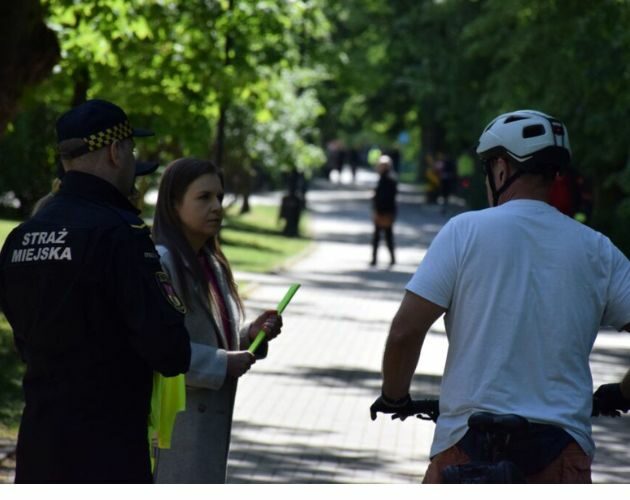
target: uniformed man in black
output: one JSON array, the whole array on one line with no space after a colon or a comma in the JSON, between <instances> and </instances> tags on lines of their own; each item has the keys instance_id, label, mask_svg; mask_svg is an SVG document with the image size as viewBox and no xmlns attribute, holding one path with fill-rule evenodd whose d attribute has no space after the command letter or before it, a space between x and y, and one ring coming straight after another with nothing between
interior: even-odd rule
<instances>
[{"instance_id":1,"label":"uniformed man in black","mask_svg":"<svg viewBox=\"0 0 630 500\"><path fill-rule=\"evenodd\" d=\"M58 148L66 171L60 191L41 210L11 233L0 254L0 304L12 327L17 349L27 366L23 382L25 402L17 444L16 482L37 483L151 483L150 458L147 428L154 370L170 377L188 371L190 359L189 339L183 323L184 309L161 269L149 230L127 198L133 187L136 166L133 137L152 134L146 131L132 129L124 112L112 103L93 99L63 115L57 122Z\"/></svg>"}]
</instances>

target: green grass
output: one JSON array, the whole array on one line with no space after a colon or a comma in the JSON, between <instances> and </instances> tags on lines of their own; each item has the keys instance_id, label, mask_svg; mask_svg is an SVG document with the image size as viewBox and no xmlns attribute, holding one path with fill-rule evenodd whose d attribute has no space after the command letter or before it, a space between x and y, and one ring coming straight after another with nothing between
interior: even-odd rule
<instances>
[{"instance_id":1,"label":"green grass","mask_svg":"<svg viewBox=\"0 0 630 500\"><path fill-rule=\"evenodd\" d=\"M289 238L281 234L282 224L277 221L278 208L269 206L252 206L251 212L243 215L237 215L232 211L228 211L224 227L222 231L223 249L234 271L258 272L263 273L272 271L291 258L304 251L311 243L307 237ZM24 368L14 348L12 331L3 314L0 312L0 438L16 438L22 406L21 381ZM0 219L0 244L3 244L7 234L20 222ZM307 235L308 215L302 216L300 232ZM240 282L241 287L247 283Z\"/></svg>"},{"instance_id":2,"label":"green grass","mask_svg":"<svg viewBox=\"0 0 630 500\"><path fill-rule=\"evenodd\" d=\"M16 437L22 406L21 379L24 371L24 367L14 347L12 331L8 323L3 314L0 314L0 437Z\"/></svg>"},{"instance_id":3,"label":"green grass","mask_svg":"<svg viewBox=\"0 0 630 500\"><path fill-rule=\"evenodd\" d=\"M229 211L221 233L222 247L229 261L233 271L240 271L264 273L272 271L280 266L289 259L303 252L310 245L310 239L304 236L293 238L286 237L281 234L283 223L277 221L278 208L270 206L253 206L251 212L238 216ZM308 215L304 214L300 222L300 235L307 235Z\"/></svg>"},{"instance_id":4,"label":"green grass","mask_svg":"<svg viewBox=\"0 0 630 500\"><path fill-rule=\"evenodd\" d=\"M17 226L21 222L12 220L0 219L0 245L4 243L4 241L12 229Z\"/></svg>"},{"instance_id":5,"label":"green grass","mask_svg":"<svg viewBox=\"0 0 630 500\"><path fill-rule=\"evenodd\" d=\"M19 419L22 407L21 380L23 372L23 366L15 350L14 345L12 331L4 315L0 312L0 438L10 437L15 438L19 423ZM19 224L19 221L9 220L0 220L0 245L2 244L12 229Z\"/></svg>"},{"instance_id":6,"label":"green grass","mask_svg":"<svg viewBox=\"0 0 630 500\"><path fill-rule=\"evenodd\" d=\"M277 222L278 207L254 205L249 213L242 215L237 215L237 206L228 211L222 233L223 249L234 271L258 272L262 273L272 271L288 259L304 251L310 243L308 236L308 214L303 214L300 224L300 238L289 238L282 235L283 221ZM12 229L19 224L19 221L0 219L0 246Z\"/></svg>"}]
</instances>

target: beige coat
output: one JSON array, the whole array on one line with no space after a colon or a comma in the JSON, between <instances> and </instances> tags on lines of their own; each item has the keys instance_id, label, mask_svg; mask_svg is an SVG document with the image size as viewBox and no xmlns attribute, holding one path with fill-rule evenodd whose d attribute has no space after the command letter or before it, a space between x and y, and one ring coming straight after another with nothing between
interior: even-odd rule
<instances>
[{"instance_id":1,"label":"beige coat","mask_svg":"<svg viewBox=\"0 0 630 500\"><path fill-rule=\"evenodd\" d=\"M207 300L197 286L194 286L190 269L186 269L191 300L184 320L190 336L192 353L190 369L186 376L186 412L178 413L172 435L171 450L157 450L154 480L158 483L225 483L234 403L237 380L226 376L227 362L226 339L230 336L232 345L245 350L249 345L246 328L239 328L241 320L237 306L228 293L227 281L216 259L208 254L227 307L230 323L230 331L224 331L218 311L210 308ZM157 245L163 268L170 276L177 294L182 298L184 284L179 282L176 274L172 255L166 247ZM268 346L264 342L260 349L261 355L256 357L264 357Z\"/></svg>"}]
</instances>

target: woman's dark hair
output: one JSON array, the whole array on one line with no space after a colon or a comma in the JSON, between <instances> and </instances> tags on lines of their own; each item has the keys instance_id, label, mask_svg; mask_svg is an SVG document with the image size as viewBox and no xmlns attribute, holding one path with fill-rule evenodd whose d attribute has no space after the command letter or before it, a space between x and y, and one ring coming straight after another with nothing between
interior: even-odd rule
<instances>
[{"instance_id":1,"label":"woman's dark hair","mask_svg":"<svg viewBox=\"0 0 630 500\"><path fill-rule=\"evenodd\" d=\"M222 187L224 187L224 178L220 169L211 161L192 158L180 158L167 165L160 182L153 228L153 234L155 242L168 248L172 254L176 273L180 283L186 285L185 263L187 263L192 271L194 280L214 303L216 302L202 268L182 229L182 223L179 217L176 206L181 203L186 192L191 183L204 174L218 175ZM229 263L221 249L218 235L206 242L205 247L213 254L220 264L226 276L230 293L237 304L241 315L244 310ZM183 286L183 300L190 308L191 298L188 294L188 286Z\"/></svg>"}]
</instances>

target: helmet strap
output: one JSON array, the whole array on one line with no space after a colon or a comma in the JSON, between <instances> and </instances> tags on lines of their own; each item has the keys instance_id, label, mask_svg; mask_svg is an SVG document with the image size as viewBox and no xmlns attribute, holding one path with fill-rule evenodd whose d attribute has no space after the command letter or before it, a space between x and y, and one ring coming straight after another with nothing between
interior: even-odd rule
<instances>
[{"instance_id":1,"label":"helmet strap","mask_svg":"<svg viewBox=\"0 0 630 500\"><path fill-rule=\"evenodd\" d=\"M499 198L513 183L517 179L525 173L521 170L517 169L515 173L507 179L501 187L502 188L497 189L494 180L494 176L492 171L487 171L486 174L488 178L488 182L491 190L493 200L492 207L496 207L498 204Z\"/></svg>"}]
</instances>

